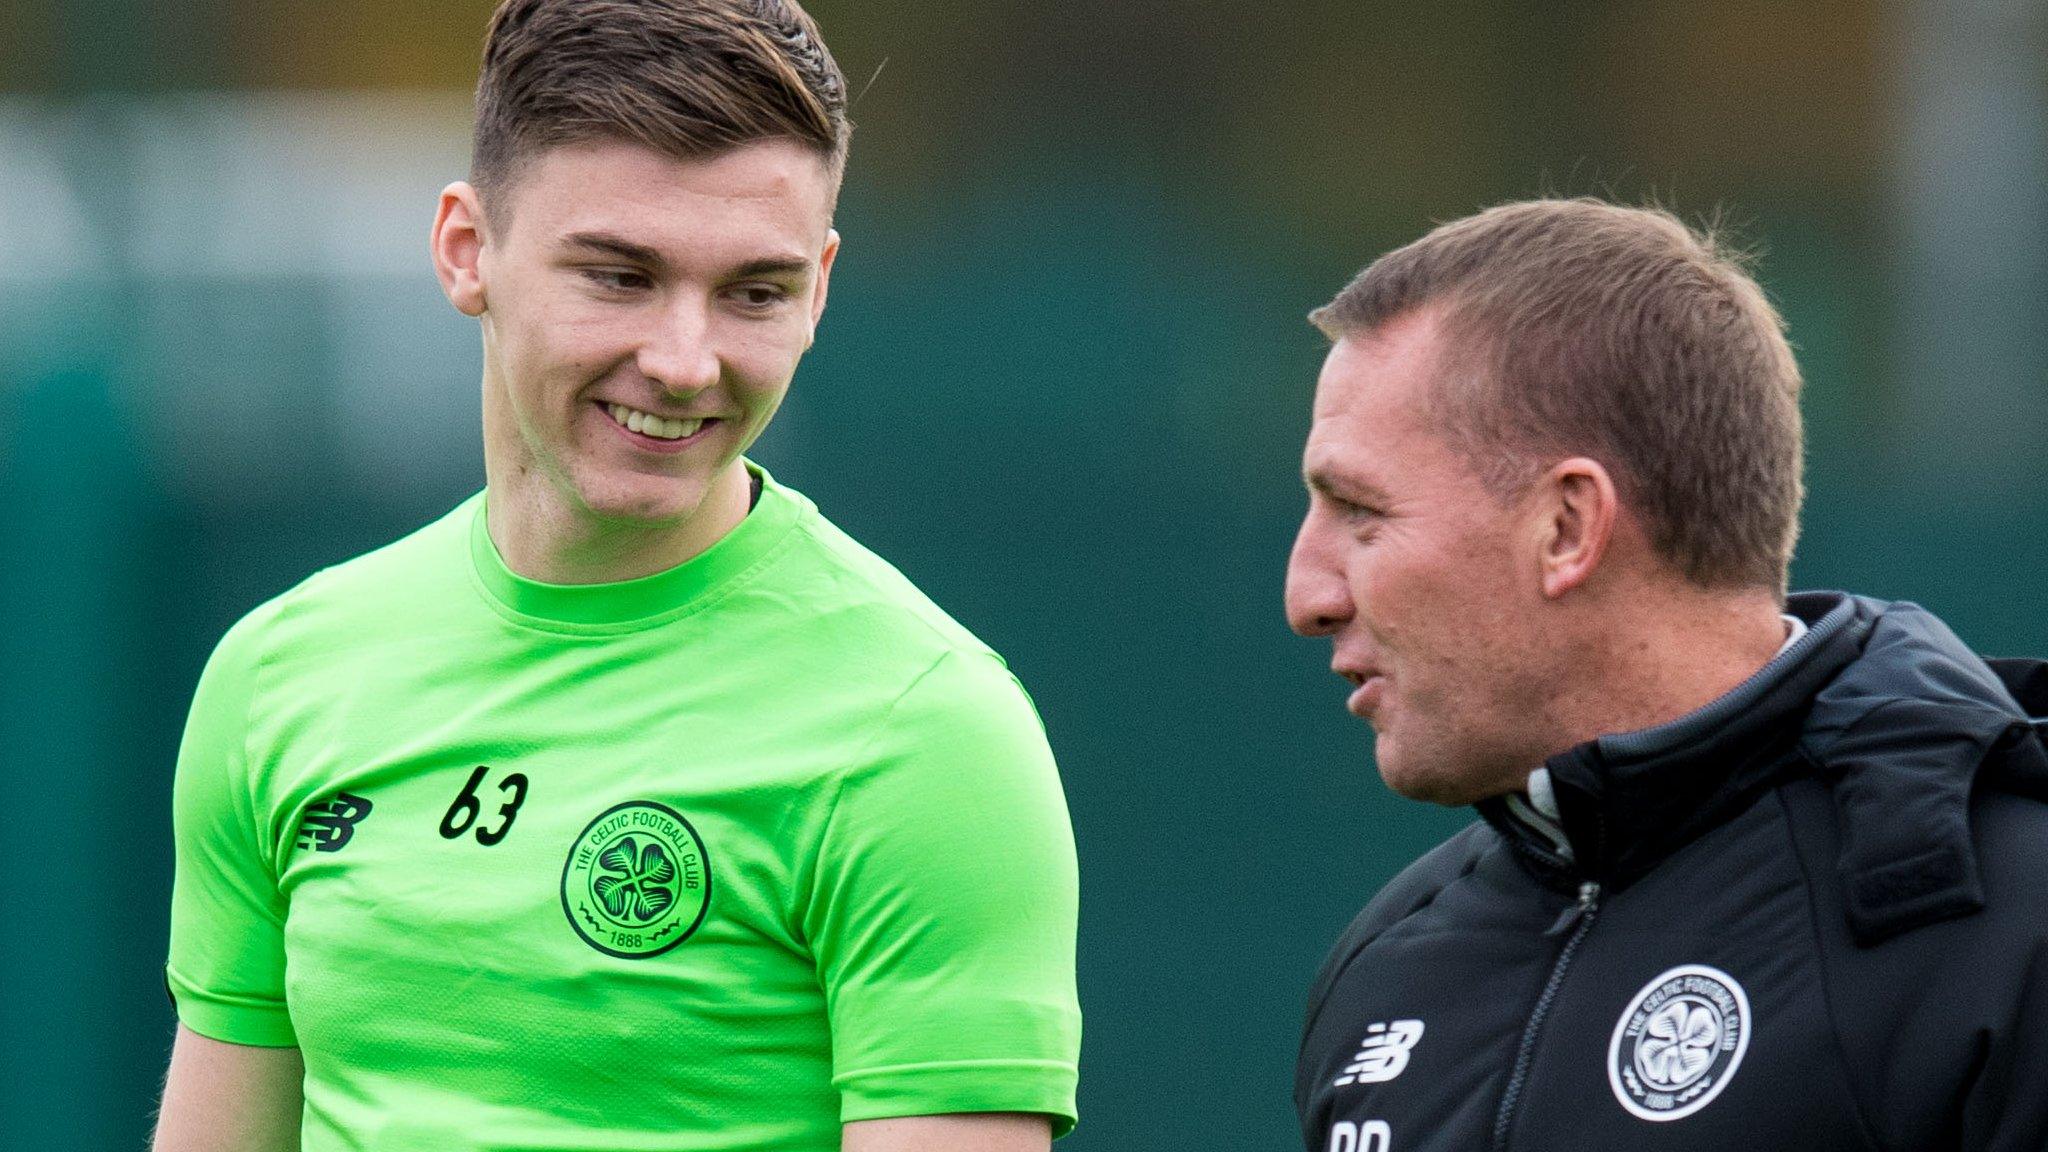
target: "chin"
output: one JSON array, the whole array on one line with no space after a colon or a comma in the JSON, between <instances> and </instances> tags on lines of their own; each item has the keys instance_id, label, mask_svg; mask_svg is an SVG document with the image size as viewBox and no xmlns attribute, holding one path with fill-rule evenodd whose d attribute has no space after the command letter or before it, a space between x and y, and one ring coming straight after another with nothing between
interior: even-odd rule
<instances>
[{"instance_id":1,"label":"chin","mask_svg":"<svg viewBox=\"0 0 2048 1152\"><path fill-rule=\"evenodd\" d=\"M1374 753L1375 763L1381 779L1389 790L1402 797L1415 800L1429 800L1431 791L1426 774L1415 771L1395 749L1389 747L1390 741L1383 734L1375 740Z\"/></svg>"},{"instance_id":2,"label":"chin","mask_svg":"<svg viewBox=\"0 0 2048 1152\"><path fill-rule=\"evenodd\" d=\"M1381 778L1390 791L1407 799L1449 807L1459 807L1471 804L1487 795L1484 789L1474 787L1470 782L1459 778L1455 772L1431 771L1413 763L1397 748L1389 748L1383 735L1376 744L1375 755Z\"/></svg>"},{"instance_id":3,"label":"chin","mask_svg":"<svg viewBox=\"0 0 2048 1152\"><path fill-rule=\"evenodd\" d=\"M1432 780L1426 776L1418 776L1382 766L1380 772L1381 778L1390 791L1406 799L1437 804L1454 805L1458 803L1455 799L1448 798L1441 782Z\"/></svg>"},{"instance_id":4,"label":"chin","mask_svg":"<svg viewBox=\"0 0 2048 1152\"><path fill-rule=\"evenodd\" d=\"M634 475L617 477L592 477L576 485L578 500L591 515L600 520L651 524L668 523L690 519L703 503L710 486L704 479L696 476L676 478Z\"/></svg>"}]
</instances>

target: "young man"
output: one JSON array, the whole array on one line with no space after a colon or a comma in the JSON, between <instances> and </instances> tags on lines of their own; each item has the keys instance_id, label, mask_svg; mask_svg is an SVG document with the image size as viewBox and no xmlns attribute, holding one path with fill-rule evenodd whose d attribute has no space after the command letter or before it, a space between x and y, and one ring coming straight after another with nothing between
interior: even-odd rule
<instances>
[{"instance_id":1,"label":"young man","mask_svg":"<svg viewBox=\"0 0 2048 1152\"><path fill-rule=\"evenodd\" d=\"M772 418L819 321L839 240L829 223L848 143L844 82L810 19L788 0L507 0L492 20L479 90L472 180L442 193L432 255L449 300L482 323L487 490L415 535L311 578L231 629L203 675L177 768L177 873L168 977L181 1016L156 1143L161 1152L398 1149L1038 1150L1073 1124L1079 1018L1072 979L1077 875L1064 802L1037 716L998 657L742 454Z\"/></svg>"},{"instance_id":2,"label":"young man","mask_svg":"<svg viewBox=\"0 0 2048 1152\"><path fill-rule=\"evenodd\" d=\"M1286 609L1297 632L1330 639L1352 712L1373 725L1379 771L1396 793L1443 804L1476 804L1481 819L1401 874L1354 921L1315 982L1298 1069L1296 1101L1310 1152L1538 1149L2035 1149L2048 1147L2048 975L2048 757L2028 718L2048 712L2048 664L1981 661L1923 608L1834 593L1783 594L1801 497L1800 377L1774 311L1740 267L1668 215L1577 200L1510 204L1448 225L1373 264L1313 319L1332 339L1304 456L1311 501L1289 564Z\"/></svg>"}]
</instances>

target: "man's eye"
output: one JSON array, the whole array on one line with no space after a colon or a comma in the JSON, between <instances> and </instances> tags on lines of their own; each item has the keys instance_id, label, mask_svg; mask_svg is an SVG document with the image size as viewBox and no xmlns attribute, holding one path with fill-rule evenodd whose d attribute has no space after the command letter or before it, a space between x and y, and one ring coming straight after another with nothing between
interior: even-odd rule
<instances>
[{"instance_id":1,"label":"man's eye","mask_svg":"<svg viewBox=\"0 0 2048 1152\"><path fill-rule=\"evenodd\" d=\"M742 305L750 310L761 311L769 309L788 298L788 293L779 286L764 284L749 284L739 286L733 294Z\"/></svg>"},{"instance_id":2,"label":"man's eye","mask_svg":"<svg viewBox=\"0 0 2048 1152\"><path fill-rule=\"evenodd\" d=\"M627 269L601 268L584 268L579 271L588 281L608 291L621 293L639 291L649 286L651 282L643 273Z\"/></svg>"},{"instance_id":3,"label":"man's eye","mask_svg":"<svg viewBox=\"0 0 2048 1152\"><path fill-rule=\"evenodd\" d=\"M1383 517L1378 508L1349 501L1338 500L1337 504L1343 518L1354 526L1367 527L1377 524Z\"/></svg>"}]
</instances>

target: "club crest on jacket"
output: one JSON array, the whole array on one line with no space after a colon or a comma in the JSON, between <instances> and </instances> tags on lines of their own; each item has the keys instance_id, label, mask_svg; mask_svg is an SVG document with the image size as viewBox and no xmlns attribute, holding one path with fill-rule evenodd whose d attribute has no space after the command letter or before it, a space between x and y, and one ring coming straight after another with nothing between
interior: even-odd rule
<instances>
[{"instance_id":1,"label":"club crest on jacket","mask_svg":"<svg viewBox=\"0 0 2048 1152\"><path fill-rule=\"evenodd\" d=\"M1635 1117L1658 1122L1677 1120L1701 1110L1722 1091L1738 1069L1749 1042L1751 1015L1746 993L1734 978L1717 968L1684 964L1656 976L1633 997L1616 1025L1609 1047L1606 1071L1617 1100Z\"/></svg>"}]
</instances>

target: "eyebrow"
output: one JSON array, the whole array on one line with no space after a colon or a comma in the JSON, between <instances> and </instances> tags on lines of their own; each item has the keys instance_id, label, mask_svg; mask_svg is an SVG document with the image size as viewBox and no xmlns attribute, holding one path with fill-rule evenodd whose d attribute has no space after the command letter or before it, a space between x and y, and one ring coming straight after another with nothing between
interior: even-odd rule
<instances>
[{"instance_id":1,"label":"eyebrow","mask_svg":"<svg viewBox=\"0 0 2048 1152\"><path fill-rule=\"evenodd\" d=\"M650 247L631 242L610 232L575 232L564 237L565 244L612 255L655 270L667 269L668 263L658 251ZM768 256L747 261L731 271L732 278L743 278L784 275L807 272L811 267L811 261L801 256Z\"/></svg>"},{"instance_id":2,"label":"eyebrow","mask_svg":"<svg viewBox=\"0 0 2048 1152\"><path fill-rule=\"evenodd\" d=\"M811 261L801 257L765 257L746 262L735 269L734 276L741 277L774 276L806 272L811 268Z\"/></svg>"},{"instance_id":3,"label":"eyebrow","mask_svg":"<svg viewBox=\"0 0 2048 1152\"><path fill-rule=\"evenodd\" d=\"M607 253L637 263L653 267L663 267L667 263L655 249L630 242L612 234L600 232L575 232L564 237L564 244Z\"/></svg>"},{"instance_id":4,"label":"eyebrow","mask_svg":"<svg viewBox=\"0 0 2048 1152\"><path fill-rule=\"evenodd\" d=\"M1370 483L1345 477L1323 470L1304 472L1305 485L1311 490L1343 500L1383 506L1389 501L1386 494Z\"/></svg>"}]
</instances>

